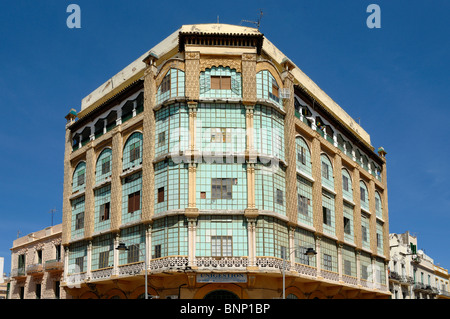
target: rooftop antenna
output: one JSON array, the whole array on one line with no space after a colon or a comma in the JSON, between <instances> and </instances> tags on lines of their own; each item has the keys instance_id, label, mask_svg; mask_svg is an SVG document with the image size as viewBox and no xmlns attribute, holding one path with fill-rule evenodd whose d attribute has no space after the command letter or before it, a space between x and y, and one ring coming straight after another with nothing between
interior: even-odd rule
<instances>
[{"instance_id":1,"label":"rooftop antenna","mask_svg":"<svg viewBox=\"0 0 450 319\"><path fill-rule=\"evenodd\" d=\"M18 230L17 233L17 238L19 238L21 234L20 230Z\"/></svg>"},{"instance_id":2,"label":"rooftop antenna","mask_svg":"<svg viewBox=\"0 0 450 319\"><path fill-rule=\"evenodd\" d=\"M257 21L243 20L242 19L240 24L241 26L243 22L251 23L256 25L258 30L259 30L260 26L261 20L263 13L262 9L260 9L259 17Z\"/></svg>"},{"instance_id":3,"label":"rooftop antenna","mask_svg":"<svg viewBox=\"0 0 450 319\"><path fill-rule=\"evenodd\" d=\"M56 209L54 208L49 211L49 212L51 215L51 226L53 226L53 217L55 212L56 214Z\"/></svg>"}]
</instances>

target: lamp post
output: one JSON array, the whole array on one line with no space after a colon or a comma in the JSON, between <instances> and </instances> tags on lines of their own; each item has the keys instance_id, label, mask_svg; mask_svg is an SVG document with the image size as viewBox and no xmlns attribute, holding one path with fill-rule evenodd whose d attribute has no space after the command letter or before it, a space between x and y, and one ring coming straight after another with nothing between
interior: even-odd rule
<instances>
[{"instance_id":1,"label":"lamp post","mask_svg":"<svg viewBox=\"0 0 450 319\"><path fill-rule=\"evenodd\" d=\"M285 297L285 269L286 257L286 253L283 249L282 251L283 263L283 269L282 273L283 277L283 299L287 299ZM307 248L306 252L303 254L305 255L309 257L309 256L313 256L317 254L317 252L312 248ZM297 249L293 249L289 254L289 259L292 254L293 253L297 251Z\"/></svg>"},{"instance_id":2,"label":"lamp post","mask_svg":"<svg viewBox=\"0 0 450 319\"><path fill-rule=\"evenodd\" d=\"M145 299L148 299L148 287L147 282L148 284L148 279L147 254L147 247L145 247L144 261L145 273ZM128 251L129 249L124 242L120 242L116 249L120 251ZM142 253L139 248L139 252L142 256Z\"/></svg>"}]
</instances>

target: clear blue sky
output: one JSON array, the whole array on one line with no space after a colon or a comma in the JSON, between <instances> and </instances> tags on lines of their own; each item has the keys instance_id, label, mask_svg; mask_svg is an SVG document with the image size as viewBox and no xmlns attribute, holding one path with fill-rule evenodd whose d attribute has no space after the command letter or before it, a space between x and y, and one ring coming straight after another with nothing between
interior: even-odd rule
<instances>
[{"instance_id":1,"label":"clear blue sky","mask_svg":"<svg viewBox=\"0 0 450 319\"><path fill-rule=\"evenodd\" d=\"M350 115L369 133L374 147L383 146L387 152L390 232L400 233L408 230L418 235L419 247L445 268L450 268L450 199L449 138L450 26L449 22L450 4L448 0L418 1L382 0L304 1L227 1L217 6L212 1L184 2L127 1L73 0L17 0L0 2L0 168L0 256L5 257L5 272L10 273L10 249L19 229L22 236L49 226L51 221L50 209L57 208L54 224L61 223L63 179L63 165L65 116L71 107L80 110L80 100L183 24L216 23L218 15L221 23L240 24L241 20L256 20L262 8L261 32L296 64ZM66 8L71 2L81 6L81 29L68 29ZM381 29L368 29L366 7L373 2L381 7Z\"/></svg>"}]
</instances>

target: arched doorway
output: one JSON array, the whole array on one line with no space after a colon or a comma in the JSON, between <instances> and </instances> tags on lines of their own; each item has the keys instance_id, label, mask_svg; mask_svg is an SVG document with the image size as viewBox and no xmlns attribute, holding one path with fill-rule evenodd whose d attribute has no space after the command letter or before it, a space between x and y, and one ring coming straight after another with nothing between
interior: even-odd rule
<instances>
[{"instance_id":1,"label":"arched doorway","mask_svg":"<svg viewBox=\"0 0 450 319\"><path fill-rule=\"evenodd\" d=\"M234 293L230 291L226 290L215 290L205 295L204 299L239 299L239 297Z\"/></svg>"}]
</instances>

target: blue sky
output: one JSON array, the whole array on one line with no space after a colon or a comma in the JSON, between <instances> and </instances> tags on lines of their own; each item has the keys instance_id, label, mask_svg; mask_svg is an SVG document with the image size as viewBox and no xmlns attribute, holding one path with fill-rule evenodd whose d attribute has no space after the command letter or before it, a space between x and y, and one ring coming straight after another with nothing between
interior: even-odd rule
<instances>
[{"instance_id":1,"label":"blue sky","mask_svg":"<svg viewBox=\"0 0 450 319\"><path fill-rule=\"evenodd\" d=\"M446 166L450 155L449 140L450 135L449 120L450 26L448 19L450 4L447 0L419 1L344 0L340 1L227 1L217 5L214 1L182 2L127 1L73 0L18 0L0 2L0 150L0 168L0 257L5 257L5 272L10 272L10 250L19 230L22 236L51 225L50 209L56 208L54 224L61 223L65 116L72 107L79 111L81 99L184 24L215 23L218 16L221 23L240 24L242 20L257 20L259 9L263 10L260 31L314 81L369 133L374 147L383 146L387 152L387 162L390 232L400 233L408 230L418 235L419 247L445 268L450 268L449 240L450 226L450 171ZM366 7L373 2L381 7L381 29L368 29ZM81 7L81 29L68 29L66 8L73 2Z\"/></svg>"}]
</instances>

